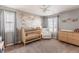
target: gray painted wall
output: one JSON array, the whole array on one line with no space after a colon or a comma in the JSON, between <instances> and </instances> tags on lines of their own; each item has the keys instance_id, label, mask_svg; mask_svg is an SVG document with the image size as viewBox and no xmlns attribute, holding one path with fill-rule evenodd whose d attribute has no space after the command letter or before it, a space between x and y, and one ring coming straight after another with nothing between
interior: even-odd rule
<instances>
[{"instance_id":1,"label":"gray painted wall","mask_svg":"<svg viewBox=\"0 0 79 59\"><path fill-rule=\"evenodd\" d=\"M70 30L74 30L75 28L79 28L79 9L76 10L65 12L61 14L60 13L59 20L59 27L60 31L62 29ZM72 18L73 19L78 18L78 21L76 22L70 22L72 21L65 22L61 22L64 20L69 19L67 18Z\"/></svg>"},{"instance_id":2,"label":"gray painted wall","mask_svg":"<svg viewBox=\"0 0 79 59\"><path fill-rule=\"evenodd\" d=\"M42 18L42 22L41 20L42 24L43 29L44 28L48 28L48 17L44 16L40 18Z\"/></svg>"}]
</instances>

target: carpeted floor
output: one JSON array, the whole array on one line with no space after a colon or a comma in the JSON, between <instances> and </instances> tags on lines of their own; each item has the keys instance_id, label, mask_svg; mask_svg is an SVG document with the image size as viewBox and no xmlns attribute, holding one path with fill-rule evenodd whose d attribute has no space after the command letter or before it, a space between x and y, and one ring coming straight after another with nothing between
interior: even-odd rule
<instances>
[{"instance_id":1,"label":"carpeted floor","mask_svg":"<svg viewBox=\"0 0 79 59\"><path fill-rule=\"evenodd\" d=\"M24 47L23 44L19 44L14 46L7 47L5 51L5 53L78 53L79 51L79 47L77 46L76 46L62 42L58 41L60 40L52 39L48 39L50 40L42 40L30 43L31 44L26 44Z\"/></svg>"}]
</instances>

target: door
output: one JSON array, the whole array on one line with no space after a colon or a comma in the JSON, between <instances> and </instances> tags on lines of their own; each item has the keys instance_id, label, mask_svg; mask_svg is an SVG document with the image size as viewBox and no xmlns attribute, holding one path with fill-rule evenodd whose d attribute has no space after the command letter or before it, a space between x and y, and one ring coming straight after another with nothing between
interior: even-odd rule
<instances>
[{"instance_id":1,"label":"door","mask_svg":"<svg viewBox=\"0 0 79 59\"><path fill-rule=\"evenodd\" d=\"M14 44L15 40L15 12L5 11L4 12L4 22L5 34L5 45L10 45Z\"/></svg>"}]
</instances>

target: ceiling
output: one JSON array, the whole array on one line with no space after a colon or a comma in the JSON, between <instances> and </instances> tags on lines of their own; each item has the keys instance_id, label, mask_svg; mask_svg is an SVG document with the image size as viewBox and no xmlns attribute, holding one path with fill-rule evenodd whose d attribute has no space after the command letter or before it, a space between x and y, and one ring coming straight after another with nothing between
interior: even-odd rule
<instances>
[{"instance_id":1,"label":"ceiling","mask_svg":"<svg viewBox=\"0 0 79 59\"><path fill-rule=\"evenodd\" d=\"M79 5L49 5L48 10L45 12L43 12L43 10L41 8L42 5L6 5L4 6L8 7L20 10L26 12L30 13L41 16L45 16L52 15L62 12L74 9L79 8Z\"/></svg>"}]
</instances>

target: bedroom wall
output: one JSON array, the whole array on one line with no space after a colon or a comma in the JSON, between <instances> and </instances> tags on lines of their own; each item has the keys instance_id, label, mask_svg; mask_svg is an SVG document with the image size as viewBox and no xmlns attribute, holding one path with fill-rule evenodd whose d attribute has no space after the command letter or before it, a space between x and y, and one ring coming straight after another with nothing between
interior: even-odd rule
<instances>
[{"instance_id":1,"label":"bedroom wall","mask_svg":"<svg viewBox=\"0 0 79 59\"><path fill-rule=\"evenodd\" d=\"M64 12L59 15L59 29L62 30L60 29L70 30L74 30L75 28L79 28L79 9L75 9L77 10L67 11L69 12ZM70 19L68 22L69 17L71 19L78 19L78 21L72 22ZM68 20L65 22L63 22L63 20Z\"/></svg>"},{"instance_id":2,"label":"bedroom wall","mask_svg":"<svg viewBox=\"0 0 79 59\"><path fill-rule=\"evenodd\" d=\"M20 11L18 11L16 12L17 22L17 28L19 29L23 26L28 27L26 28L31 27L41 27L41 18L42 17L33 15L25 13L24 13ZM30 17L35 17L32 19L30 19ZM23 24L23 25L22 26L22 24Z\"/></svg>"}]
</instances>

